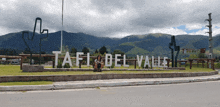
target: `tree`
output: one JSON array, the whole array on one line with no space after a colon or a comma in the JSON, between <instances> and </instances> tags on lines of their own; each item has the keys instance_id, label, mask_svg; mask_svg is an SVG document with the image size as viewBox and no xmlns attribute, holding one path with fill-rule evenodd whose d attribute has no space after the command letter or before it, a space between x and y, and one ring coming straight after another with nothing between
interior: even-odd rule
<instances>
[{"instance_id":1,"label":"tree","mask_svg":"<svg viewBox=\"0 0 220 107\"><path fill-rule=\"evenodd\" d=\"M198 58L206 58L208 57L204 54L206 53L199 53L198 56Z\"/></svg>"},{"instance_id":2,"label":"tree","mask_svg":"<svg viewBox=\"0 0 220 107\"><path fill-rule=\"evenodd\" d=\"M217 63L218 61L219 63L219 60L217 56L215 58Z\"/></svg>"},{"instance_id":3,"label":"tree","mask_svg":"<svg viewBox=\"0 0 220 107\"><path fill-rule=\"evenodd\" d=\"M87 47L84 47L82 50L83 53L86 54L90 51L89 50Z\"/></svg>"},{"instance_id":4,"label":"tree","mask_svg":"<svg viewBox=\"0 0 220 107\"><path fill-rule=\"evenodd\" d=\"M77 49L73 47L72 46L70 53L73 53L71 54L76 55Z\"/></svg>"},{"instance_id":5,"label":"tree","mask_svg":"<svg viewBox=\"0 0 220 107\"><path fill-rule=\"evenodd\" d=\"M45 51L41 51L41 54L46 54L46 52Z\"/></svg>"},{"instance_id":6,"label":"tree","mask_svg":"<svg viewBox=\"0 0 220 107\"><path fill-rule=\"evenodd\" d=\"M25 54L30 54L30 52L28 48L24 48L26 49L22 52Z\"/></svg>"},{"instance_id":7,"label":"tree","mask_svg":"<svg viewBox=\"0 0 220 107\"><path fill-rule=\"evenodd\" d=\"M13 49L9 49L7 53L7 55L16 55L16 51Z\"/></svg>"},{"instance_id":8,"label":"tree","mask_svg":"<svg viewBox=\"0 0 220 107\"><path fill-rule=\"evenodd\" d=\"M66 45L63 49L64 52L69 51L68 45Z\"/></svg>"},{"instance_id":9,"label":"tree","mask_svg":"<svg viewBox=\"0 0 220 107\"><path fill-rule=\"evenodd\" d=\"M120 50L114 50L112 54L114 58L115 53L116 54L121 54L122 57L125 53Z\"/></svg>"},{"instance_id":10,"label":"tree","mask_svg":"<svg viewBox=\"0 0 220 107\"><path fill-rule=\"evenodd\" d=\"M190 59L194 59L199 57L195 54L191 54L189 57Z\"/></svg>"},{"instance_id":11,"label":"tree","mask_svg":"<svg viewBox=\"0 0 220 107\"><path fill-rule=\"evenodd\" d=\"M9 49L1 48L0 51L0 55L18 55L18 50L13 49Z\"/></svg>"},{"instance_id":12,"label":"tree","mask_svg":"<svg viewBox=\"0 0 220 107\"><path fill-rule=\"evenodd\" d=\"M104 46L100 48L99 51L102 55L105 53L107 53L107 50L105 46Z\"/></svg>"},{"instance_id":13,"label":"tree","mask_svg":"<svg viewBox=\"0 0 220 107\"><path fill-rule=\"evenodd\" d=\"M95 53L98 53L98 50L96 49Z\"/></svg>"}]
</instances>

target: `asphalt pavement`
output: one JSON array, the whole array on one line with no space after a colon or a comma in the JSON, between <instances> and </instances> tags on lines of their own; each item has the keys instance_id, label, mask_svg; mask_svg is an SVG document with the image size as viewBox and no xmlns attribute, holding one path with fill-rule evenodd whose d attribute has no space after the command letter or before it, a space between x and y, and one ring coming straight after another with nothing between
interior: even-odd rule
<instances>
[{"instance_id":1,"label":"asphalt pavement","mask_svg":"<svg viewBox=\"0 0 220 107\"><path fill-rule=\"evenodd\" d=\"M220 91L219 93L220 85L220 81L211 81L207 82L199 82L191 83L173 84L151 85L134 86L118 87L110 87L90 88L78 89L56 90L33 91L21 92L0 92L0 107L142 107L201 107L220 107Z\"/></svg>"}]
</instances>

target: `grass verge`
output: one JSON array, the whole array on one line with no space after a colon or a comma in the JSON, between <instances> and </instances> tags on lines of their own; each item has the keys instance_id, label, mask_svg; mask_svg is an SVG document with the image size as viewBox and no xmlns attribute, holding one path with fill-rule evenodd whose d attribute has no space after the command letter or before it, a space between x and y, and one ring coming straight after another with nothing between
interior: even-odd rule
<instances>
[{"instance_id":1,"label":"grass verge","mask_svg":"<svg viewBox=\"0 0 220 107\"><path fill-rule=\"evenodd\" d=\"M178 70L162 71L105 71L101 72L85 71L67 71L51 72L22 72L22 70L20 70L20 66L12 65L0 65L0 76L11 76L28 75L76 75L93 74L109 74L114 73L118 74L135 73L168 73L185 72L209 72L213 71L212 69L208 68L202 68L195 66L192 67L192 69L189 69L189 68L187 65L186 70ZM139 69L138 67L137 69Z\"/></svg>"},{"instance_id":2,"label":"grass verge","mask_svg":"<svg viewBox=\"0 0 220 107\"><path fill-rule=\"evenodd\" d=\"M32 81L28 82L4 82L0 83L0 86L8 86L21 85L44 85L53 84L53 82L51 81Z\"/></svg>"}]
</instances>

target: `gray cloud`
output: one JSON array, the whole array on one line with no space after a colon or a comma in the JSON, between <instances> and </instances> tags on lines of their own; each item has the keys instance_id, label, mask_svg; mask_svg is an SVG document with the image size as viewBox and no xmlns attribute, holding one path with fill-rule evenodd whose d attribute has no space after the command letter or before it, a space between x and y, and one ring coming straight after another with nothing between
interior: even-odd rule
<instances>
[{"instance_id":1,"label":"gray cloud","mask_svg":"<svg viewBox=\"0 0 220 107\"><path fill-rule=\"evenodd\" d=\"M218 11L220 3L218 0L125 0L65 0L64 11L64 30L71 32L82 32L93 35L97 36L110 37L122 37L126 36L130 34L143 34L150 33L156 29L156 31L163 31L166 29L170 28L170 32L166 33L172 33L172 27L176 27L181 25L192 24L197 25L195 24L205 25L208 23L203 21L208 17L208 13L213 12L213 24L220 26L220 15ZM54 0L50 1L40 0L21 0L23 1L15 0L1 0L0 11L1 15L0 20L0 36L7 33L16 32L24 30L33 30L34 21L36 17L41 17L43 21L43 28L48 28L52 32L58 31L62 29L61 22L61 6L62 0ZM177 30L175 32L183 32L185 31Z\"/></svg>"}]
</instances>

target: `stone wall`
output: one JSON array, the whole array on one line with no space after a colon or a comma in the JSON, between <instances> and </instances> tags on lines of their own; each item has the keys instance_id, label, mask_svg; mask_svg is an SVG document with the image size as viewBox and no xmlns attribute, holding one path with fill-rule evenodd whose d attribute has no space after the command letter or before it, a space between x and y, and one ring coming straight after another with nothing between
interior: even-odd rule
<instances>
[{"instance_id":1,"label":"stone wall","mask_svg":"<svg viewBox=\"0 0 220 107\"><path fill-rule=\"evenodd\" d=\"M22 68L23 72L43 72L44 70L44 66L36 65L23 65Z\"/></svg>"},{"instance_id":2,"label":"stone wall","mask_svg":"<svg viewBox=\"0 0 220 107\"><path fill-rule=\"evenodd\" d=\"M166 67L163 69L172 70L185 70L185 67Z\"/></svg>"},{"instance_id":3,"label":"stone wall","mask_svg":"<svg viewBox=\"0 0 220 107\"><path fill-rule=\"evenodd\" d=\"M44 71L58 72L61 71L94 71L94 69L93 68L87 69L89 68L45 68ZM161 71L164 70L162 71L166 70L164 71L171 70L173 69L121 69L114 68L110 69L102 69L102 71Z\"/></svg>"},{"instance_id":4,"label":"stone wall","mask_svg":"<svg viewBox=\"0 0 220 107\"><path fill-rule=\"evenodd\" d=\"M10 82L27 81L78 81L93 80L110 79L122 79L139 78L166 78L183 77L189 77L202 76L206 76L218 74L218 71L215 71L211 72L205 72L187 73L138 73L120 74L100 74L76 75L54 75L36 76L1 76L0 78L0 82Z\"/></svg>"}]
</instances>

